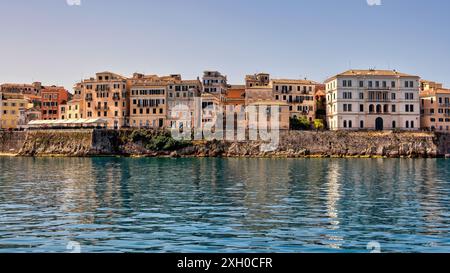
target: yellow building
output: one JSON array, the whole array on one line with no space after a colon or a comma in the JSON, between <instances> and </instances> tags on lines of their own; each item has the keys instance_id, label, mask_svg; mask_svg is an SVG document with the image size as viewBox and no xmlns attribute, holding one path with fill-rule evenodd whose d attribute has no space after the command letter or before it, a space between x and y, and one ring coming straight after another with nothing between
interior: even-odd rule
<instances>
[{"instance_id":1,"label":"yellow building","mask_svg":"<svg viewBox=\"0 0 450 273\"><path fill-rule=\"evenodd\" d=\"M27 110L33 107L28 100L24 98L24 95L20 94L4 93L0 94L1 100L0 98L1 108L0 107L1 115L1 129L16 129L23 125L25 125L26 121L25 115Z\"/></svg>"},{"instance_id":2,"label":"yellow building","mask_svg":"<svg viewBox=\"0 0 450 273\"><path fill-rule=\"evenodd\" d=\"M81 104L81 100L72 100L68 102L66 103L68 104L60 105L60 109L59 113L60 113L59 119L63 120L74 119L83 119L83 112L81 108L82 102Z\"/></svg>"}]
</instances>

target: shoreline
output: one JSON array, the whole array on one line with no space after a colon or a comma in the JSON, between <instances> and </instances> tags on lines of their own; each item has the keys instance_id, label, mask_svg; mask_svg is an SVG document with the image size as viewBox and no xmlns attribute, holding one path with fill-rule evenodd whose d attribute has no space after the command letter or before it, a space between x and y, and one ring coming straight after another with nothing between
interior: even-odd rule
<instances>
[{"instance_id":1,"label":"shoreline","mask_svg":"<svg viewBox=\"0 0 450 273\"><path fill-rule=\"evenodd\" d=\"M135 130L78 130L74 131L54 130L40 130L34 131L0 133L0 156L15 157L21 156L26 157L131 157L190 158L338 158L450 158L450 134L444 134L417 132L376 132L288 131L280 133L276 144L277 149L270 152L262 152L263 145L268 143L260 140L248 141L226 141L222 140L198 141L178 141L172 138L171 132L137 129Z\"/></svg>"}]
</instances>

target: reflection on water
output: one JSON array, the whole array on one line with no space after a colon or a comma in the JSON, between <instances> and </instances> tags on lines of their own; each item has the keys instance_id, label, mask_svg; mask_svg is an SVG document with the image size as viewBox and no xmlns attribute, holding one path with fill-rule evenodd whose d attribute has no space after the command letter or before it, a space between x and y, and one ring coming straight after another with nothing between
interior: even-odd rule
<instances>
[{"instance_id":1,"label":"reflection on water","mask_svg":"<svg viewBox=\"0 0 450 273\"><path fill-rule=\"evenodd\" d=\"M65 252L67 243L73 241L80 243L82 252L342 252L367 252L367 242L378 241L385 252L448 252L450 248L449 228L450 188L450 165L447 160L341 159L165 159L83 158L42 159L24 158L0 158L0 252Z\"/></svg>"}]
</instances>

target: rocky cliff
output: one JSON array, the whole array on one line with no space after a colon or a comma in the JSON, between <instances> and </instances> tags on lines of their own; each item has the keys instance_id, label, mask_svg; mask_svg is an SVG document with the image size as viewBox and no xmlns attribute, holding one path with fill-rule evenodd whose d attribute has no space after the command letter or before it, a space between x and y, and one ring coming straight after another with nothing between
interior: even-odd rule
<instances>
[{"instance_id":1,"label":"rocky cliff","mask_svg":"<svg viewBox=\"0 0 450 273\"><path fill-rule=\"evenodd\" d=\"M280 142L277 149L272 152L265 152L260 149L264 143L260 141L229 142L225 141L174 141L167 132L161 131L135 130L123 130L119 131L107 130L41 130L25 132L4 132L0 134L1 147L3 153L11 147L10 152L25 156L93 156L112 155L135 156L162 156L183 157L187 156L206 157L345 157L442 157L449 153L450 141L450 136L446 134L404 132L400 133L386 132L317 132L307 131L283 132L280 137Z\"/></svg>"}]
</instances>

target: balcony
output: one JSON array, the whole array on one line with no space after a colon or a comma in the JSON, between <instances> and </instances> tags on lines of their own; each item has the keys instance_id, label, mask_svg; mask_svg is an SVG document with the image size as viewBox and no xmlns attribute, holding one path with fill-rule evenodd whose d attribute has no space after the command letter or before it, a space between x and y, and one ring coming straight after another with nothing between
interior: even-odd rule
<instances>
[{"instance_id":1,"label":"balcony","mask_svg":"<svg viewBox=\"0 0 450 273\"><path fill-rule=\"evenodd\" d=\"M450 103L441 103L440 102L439 107L446 108L450 108Z\"/></svg>"},{"instance_id":2,"label":"balcony","mask_svg":"<svg viewBox=\"0 0 450 273\"><path fill-rule=\"evenodd\" d=\"M121 99L119 95L114 95L113 98L114 101L119 101Z\"/></svg>"},{"instance_id":3,"label":"balcony","mask_svg":"<svg viewBox=\"0 0 450 273\"><path fill-rule=\"evenodd\" d=\"M107 106L97 106L96 105L95 110L100 111L108 111L110 108Z\"/></svg>"},{"instance_id":4,"label":"balcony","mask_svg":"<svg viewBox=\"0 0 450 273\"><path fill-rule=\"evenodd\" d=\"M367 101L365 102L382 103L389 103L393 101L391 99L377 98L370 98L365 100Z\"/></svg>"},{"instance_id":5,"label":"balcony","mask_svg":"<svg viewBox=\"0 0 450 273\"><path fill-rule=\"evenodd\" d=\"M389 91L393 89L390 87L386 87L388 86L384 87L380 86L381 87L366 87L365 90L370 91Z\"/></svg>"}]
</instances>

